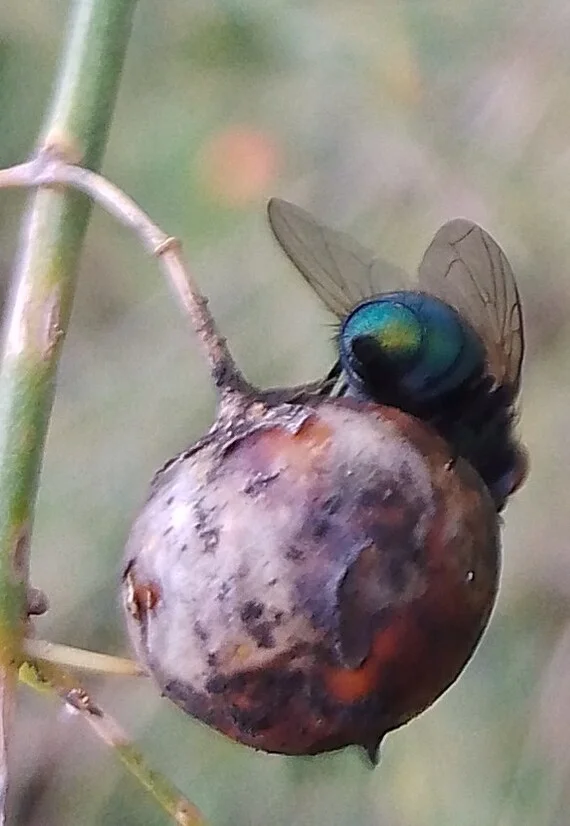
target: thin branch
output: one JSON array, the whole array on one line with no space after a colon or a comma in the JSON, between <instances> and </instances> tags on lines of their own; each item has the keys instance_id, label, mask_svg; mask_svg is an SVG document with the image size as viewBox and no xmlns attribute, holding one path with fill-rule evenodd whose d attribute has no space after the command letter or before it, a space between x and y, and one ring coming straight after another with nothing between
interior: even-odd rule
<instances>
[{"instance_id":1,"label":"thin branch","mask_svg":"<svg viewBox=\"0 0 570 826\"><path fill-rule=\"evenodd\" d=\"M180 302L190 319L208 361L216 387L223 392L251 393L253 389L244 378L232 357L225 339L218 331L214 320L208 309L208 300L202 295L183 258L180 242L160 229L137 203L105 178L85 168L68 163L57 154L56 147L51 147L43 151L30 161L0 171L0 188L50 186L68 186L84 193L137 235L146 251L157 258Z\"/></svg>"},{"instance_id":2,"label":"thin branch","mask_svg":"<svg viewBox=\"0 0 570 826\"><path fill-rule=\"evenodd\" d=\"M89 693L70 675L58 666L50 663L26 662L20 669L20 680L38 691L51 690L80 715L103 742L112 750L130 773L155 799L179 826L206 826L206 822L199 810L188 800L165 777L148 766L143 755L126 734L120 725L96 703Z\"/></svg>"},{"instance_id":3,"label":"thin branch","mask_svg":"<svg viewBox=\"0 0 570 826\"><path fill-rule=\"evenodd\" d=\"M23 646L24 656L37 660L70 668L110 675L135 677L146 676L145 672L139 664L130 659L91 651L69 646L36 639L25 639Z\"/></svg>"}]
</instances>

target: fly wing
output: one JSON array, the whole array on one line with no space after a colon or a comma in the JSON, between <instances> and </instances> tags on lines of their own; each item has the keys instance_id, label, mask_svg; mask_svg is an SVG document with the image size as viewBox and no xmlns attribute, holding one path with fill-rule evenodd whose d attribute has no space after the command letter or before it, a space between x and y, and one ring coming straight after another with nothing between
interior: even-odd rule
<instances>
[{"instance_id":1,"label":"fly wing","mask_svg":"<svg viewBox=\"0 0 570 826\"><path fill-rule=\"evenodd\" d=\"M456 308L470 323L480 336L486 347L489 371L498 384L508 384L516 394L519 389L524 347L524 338L521 302L514 275L503 251L490 235L478 225L465 219L455 219L441 226L423 257L418 274L418 283L421 290L432 294Z\"/></svg>"},{"instance_id":2,"label":"fly wing","mask_svg":"<svg viewBox=\"0 0 570 826\"><path fill-rule=\"evenodd\" d=\"M346 234L328 228L316 221L308 212L284 200L273 198L268 202L268 217L271 228L281 247L328 308L339 318L346 316L357 304L382 292L396 289L407 280L403 272L389 263L375 257L373 253Z\"/></svg>"}]
</instances>

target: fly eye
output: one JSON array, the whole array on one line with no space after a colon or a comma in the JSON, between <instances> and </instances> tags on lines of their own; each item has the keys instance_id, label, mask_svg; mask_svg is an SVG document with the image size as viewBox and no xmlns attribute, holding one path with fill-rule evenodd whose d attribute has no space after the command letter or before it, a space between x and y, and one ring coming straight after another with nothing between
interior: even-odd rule
<instances>
[{"instance_id":1,"label":"fly eye","mask_svg":"<svg viewBox=\"0 0 570 826\"><path fill-rule=\"evenodd\" d=\"M386 339L381 330L377 335L371 334L355 336L350 343L352 354L355 360L368 369L379 368L387 369L391 367L401 369L414 359L415 353L415 348L409 348L399 342L395 343Z\"/></svg>"},{"instance_id":2,"label":"fly eye","mask_svg":"<svg viewBox=\"0 0 570 826\"><path fill-rule=\"evenodd\" d=\"M356 336L349 345L353 355L357 362L366 367L371 367L385 360L384 351L377 338L370 335Z\"/></svg>"}]
</instances>

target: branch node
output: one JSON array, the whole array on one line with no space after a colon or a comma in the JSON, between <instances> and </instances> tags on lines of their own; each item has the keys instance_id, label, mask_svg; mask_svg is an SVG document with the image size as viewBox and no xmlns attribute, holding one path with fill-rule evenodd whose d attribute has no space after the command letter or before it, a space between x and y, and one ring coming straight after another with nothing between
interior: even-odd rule
<instances>
[{"instance_id":1,"label":"branch node","mask_svg":"<svg viewBox=\"0 0 570 826\"><path fill-rule=\"evenodd\" d=\"M173 251L177 253L180 252L182 246L180 240L173 236L169 236L155 246L152 252L153 256L158 258L168 252Z\"/></svg>"},{"instance_id":2,"label":"branch node","mask_svg":"<svg viewBox=\"0 0 570 826\"><path fill-rule=\"evenodd\" d=\"M71 138L69 134L53 128L43 139L40 144L34 157L44 163L51 161L57 161L76 165L81 163L83 159L83 154L75 141Z\"/></svg>"}]
</instances>

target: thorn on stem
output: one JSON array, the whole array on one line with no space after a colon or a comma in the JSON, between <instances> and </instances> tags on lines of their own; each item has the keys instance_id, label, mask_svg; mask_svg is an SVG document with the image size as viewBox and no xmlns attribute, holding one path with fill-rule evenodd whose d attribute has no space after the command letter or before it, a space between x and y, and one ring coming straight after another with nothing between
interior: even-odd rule
<instances>
[{"instance_id":1,"label":"thorn on stem","mask_svg":"<svg viewBox=\"0 0 570 826\"><path fill-rule=\"evenodd\" d=\"M64 700L73 708L81 712L86 712L95 716L100 717L104 716L102 711L91 699L88 693L83 688L75 687L64 693Z\"/></svg>"},{"instance_id":2,"label":"thorn on stem","mask_svg":"<svg viewBox=\"0 0 570 826\"><path fill-rule=\"evenodd\" d=\"M45 593L39 589L33 587L29 587L27 593L27 612L28 616L40 616L47 612L49 605L49 601Z\"/></svg>"}]
</instances>

